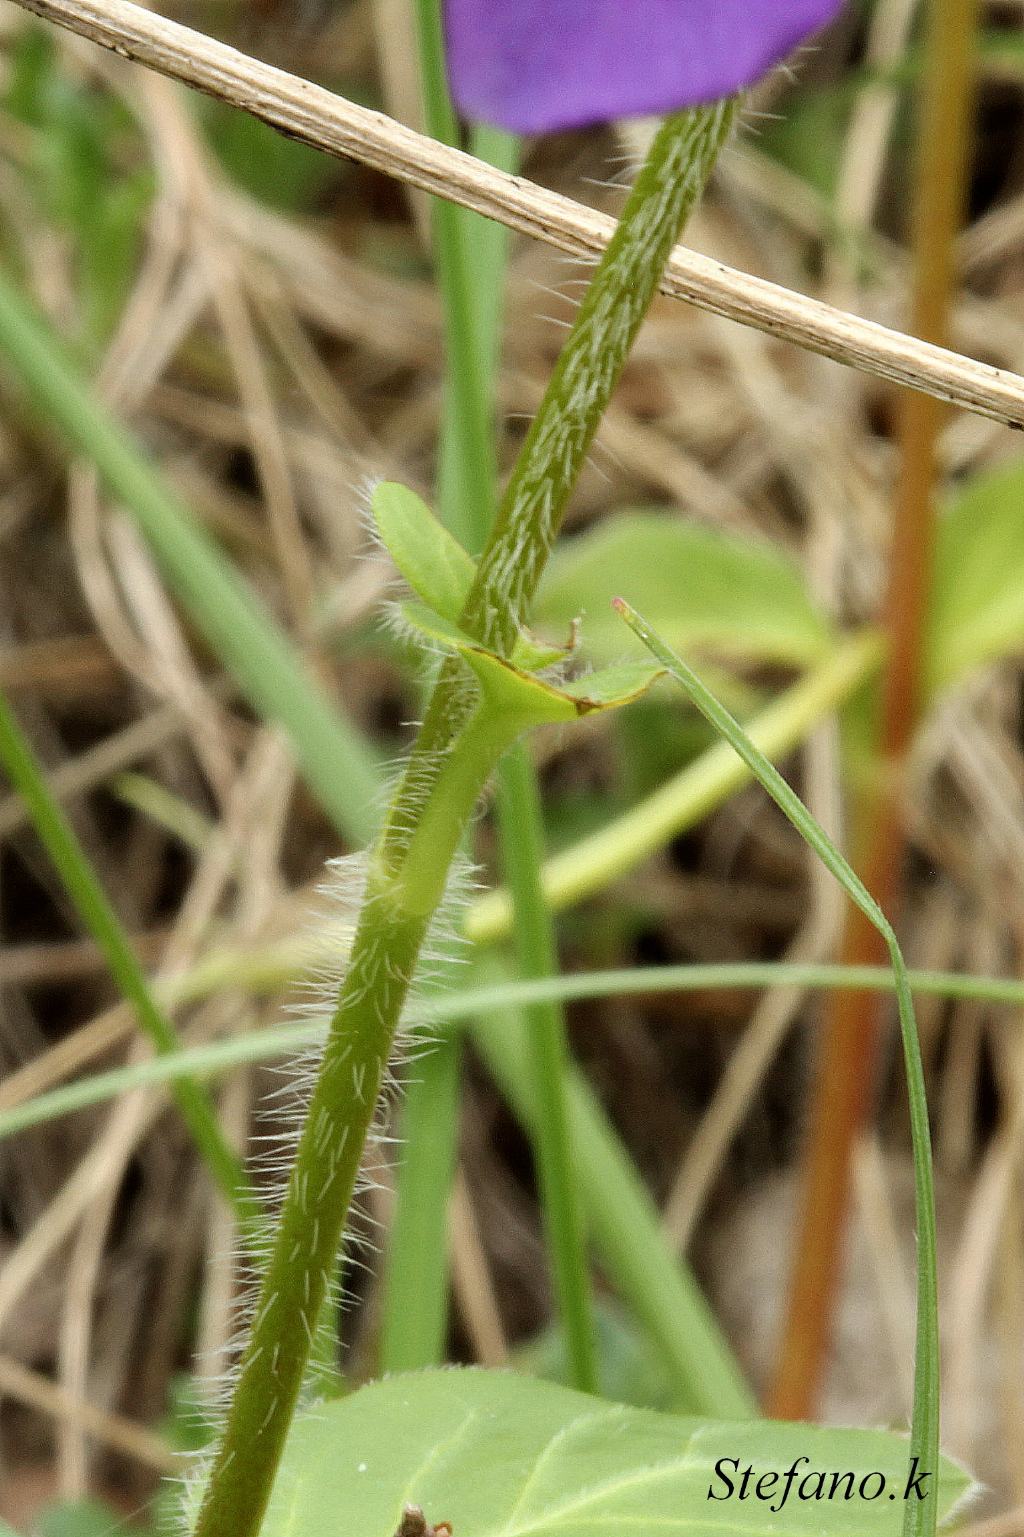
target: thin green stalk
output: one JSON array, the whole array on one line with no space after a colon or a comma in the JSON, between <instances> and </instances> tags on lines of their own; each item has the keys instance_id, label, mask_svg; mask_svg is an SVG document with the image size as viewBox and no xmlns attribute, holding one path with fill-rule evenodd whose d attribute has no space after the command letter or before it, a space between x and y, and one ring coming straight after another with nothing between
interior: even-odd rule
<instances>
[{"instance_id":1,"label":"thin green stalk","mask_svg":"<svg viewBox=\"0 0 1024 1537\"><path fill-rule=\"evenodd\" d=\"M695 1413L723 1419L744 1419L757 1415L756 1403L690 1271L678 1263L665 1238L654 1203L584 1076L572 1066L563 1078L573 1144L588 1223L598 1255L620 1293L647 1330L672 1372L679 1389L680 1405ZM521 1012L499 1004L473 1013L471 1036L501 1090L526 1128L532 1132L541 1109L536 1102L529 1036Z\"/></svg>"},{"instance_id":2,"label":"thin green stalk","mask_svg":"<svg viewBox=\"0 0 1024 1537\"><path fill-rule=\"evenodd\" d=\"M438 471L438 496L443 518L466 548L475 553L485 543L494 507L493 399L508 239L506 230L437 198L431 204L434 255L445 316L447 377ZM458 1138L458 1046L451 1043L424 1059L408 1088L399 1127L403 1154L396 1175L395 1203L383 1287L384 1298L380 1361L382 1371L423 1367L443 1360L449 1289L446 1218ZM434 138L457 144L458 126L447 89L440 11L436 0L418 0L417 19L427 127ZM515 140L488 130L474 146L510 170L516 159Z\"/></svg>"},{"instance_id":3,"label":"thin green stalk","mask_svg":"<svg viewBox=\"0 0 1024 1537\"><path fill-rule=\"evenodd\" d=\"M281 723L292 743L304 777L334 822L354 843L364 843L374 830L380 778L376 761L356 729L340 716L304 662L251 589L165 482L131 437L94 396L60 342L7 276L0 272L0 352L44 423L54 425L74 449L95 465L110 492L134 518L177 597L214 652L262 717Z\"/></svg>"},{"instance_id":4,"label":"thin green stalk","mask_svg":"<svg viewBox=\"0 0 1024 1537\"><path fill-rule=\"evenodd\" d=\"M449 378L442 445L441 506L446 521L469 551L476 553L486 541L494 515L493 397L506 236L444 201L435 200L432 209L438 269L446 319ZM569 1057L562 1010L554 1001L528 1011L536 1102L545 1111L533 1117L541 1200L559 1314L564 1324L573 1385L587 1392L595 1388L596 1361L585 1240L568 1131L564 1076ZM521 970L528 976L551 974L558 968L553 925L539 893L539 869L543 854L543 826L533 766L522 747L515 747L499 766L498 825L502 861L510 876L515 946ZM458 123L447 85L441 0L418 0L420 59L428 132L450 144L458 143ZM517 159L515 140L492 134L474 147L497 150L506 160ZM482 229L474 243L473 225Z\"/></svg>"},{"instance_id":5,"label":"thin green stalk","mask_svg":"<svg viewBox=\"0 0 1024 1537\"><path fill-rule=\"evenodd\" d=\"M236 1389L197 1521L195 1537L257 1537L300 1389L312 1338L355 1184L358 1166L419 954L447 881L447 868L469 811L470 759L476 762L480 789L496 758L531 722L496 710L482 682L478 694L471 689L460 658L444 665L415 747L370 860L366 891L347 972L281 1212L279 1228L262 1283ZM679 228L695 201L733 118L729 103L670 118L657 137L579 315L492 532L461 623L487 650L509 655L587 449L656 287Z\"/></svg>"},{"instance_id":6,"label":"thin green stalk","mask_svg":"<svg viewBox=\"0 0 1024 1537\"><path fill-rule=\"evenodd\" d=\"M34 826L82 922L95 939L117 985L158 1053L179 1054L182 1046L171 1019L155 1001L139 961L66 816L49 791L45 777L5 697L0 692L0 761L26 806ZM184 1076L175 1080L173 1093L190 1133L213 1178L234 1209L245 1234L252 1239L259 1228L259 1209L245 1178L241 1163L223 1136L212 1100L193 1080Z\"/></svg>"},{"instance_id":7,"label":"thin green stalk","mask_svg":"<svg viewBox=\"0 0 1024 1537\"><path fill-rule=\"evenodd\" d=\"M513 1011L554 1000L562 1003L628 995L654 995L691 992L759 990L776 987L826 991L850 990L891 994L896 987L890 968L775 962L744 962L704 965L672 966L573 973L529 981L509 980L498 985L468 988L419 1005L417 1023L441 1031L499 1011ZM0 1141L27 1129L140 1088L173 1082L182 1076L211 1077L243 1065L275 1060L324 1041L328 1028L321 1019L268 1028L95 1074L43 1093L0 1112ZM912 994L1021 1009L1024 1005L1024 981L913 969L908 974ZM580 1158L581 1178L587 1179L586 1159Z\"/></svg>"},{"instance_id":8,"label":"thin green stalk","mask_svg":"<svg viewBox=\"0 0 1024 1537\"><path fill-rule=\"evenodd\" d=\"M790 1420L813 1415L827 1366L842 1274L843 1243L851 1200L854 1149L871 1115L886 1021L872 1000L844 994L831 999L813 1084L791 1279L776 1371L769 1397L771 1412ZM924 707L934 555L938 526L939 445L945 407L936 399L908 391L900 400L900 462L882 624L886 639L886 662L881 681L874 771L853 809L855 862L887 911L898 911L907 849L905 796L908 766ZM979 0L932 0L925 6L927 43L917 119L911 332L934 344L947 347L956 288L957 242L968 200ZM858 910L848 914L841 959L855 965L880 959L879 936Z\"/></svg>"},{"instance_id":9,"label":"thin green stalk","mask_svg":"<svg viewBox=\"0 0 1024 1537\"><path fill-rule=\"evenodd\" d=\"M477 333L481 312L474 297L474 276L469 225L461 209L437 197L431 203L431 220L435 243L436 269L445 316L447 377L445 436L448 447L449 494L454 491L450 505L442 504L447 521L472 555L478 553L488 536L495 498L496 464L494 449L491 367L486 345L481 345ZM415 0L426 130L433 138L452 146L459 144L458 122L447 87L442 15L439 0Z\"/></svg>"},{"instance_id":10,"label":"thin green stalk","mask_svg":"<svg viewBox=\"0 0 1024 1537\"><path fill-rule=\"evenodd\" d=\"M939 1450L939 1357L935 1206L926 1087L909 977L894 929L859 877L785 780L698 677L627 603L617 598L615 606L632 630L683 688L690 699L735 752L884 941L893 973L903 1045L909 1102L915 1176L917 1235L917 1327L913 1416L909 1451L918 1468L930 1475L924 1499L905 1502L903 1537L934 1537L937 1520L937 1477Z\"/></svg>"},{"instance_id":11,"label":"thin green stalk","mask_svg":"<svg viewBox=\"0 0 1024 1537\"><path fill-rule=\"evenodd\" d=\"M545 1228L572 1382L580 1391L597 1392L596 1344L588 1275L585 1228L581 1209L567 1098L567 1077L570 1061L563 1011L556 999L529 1006L523 1013L529 1047L531 1113L528 1120L534 1141ZM505 868L515 916L515 947L521 973L528 979L555 975L558 961L552 924L544 902L540 878L543 855L541 808L533 764L521 745L505 756L499 771L499 819Z\"/></svg>"},{"instance_id":12,"label":"thin green stalk","mask_svg":"<svg viewBox=\"0 0 1024 1537\"><path fill-rule=\"evenodd\" d=\"M402 1120L402 1138L405 1148L396 1207L388 1239L390 1251L380 1347L380 1369L386 1373L420 1369L444 1360L447 1332L448 1269L446 1209L456 1161L461 1051L459 1039L453 1035L431 1044L419 1067L412 1069Z\"/></svg>"},{"instance_id":13,"label":"thin green stalk","mask_svg":"<svg viewBox=\"0 0 1024 1537\"><path fill-rule=\"evenodd\" d=\"M488 423L493 424L510 231L503 225L458 208L462 239L453 249L461 271L466 274L475 314L471 334L467 339L446 316L446 345L449 358L463 341L476 347L487 393ZM492 523L497 487L492 480L479 495L480 470L466 456L464 432L456 419L458 406L455 388L449 381L441 437L438 476L439 505L444 520L470 553L476 554L483 545ZM521 147L518 138L481 124L472 129L469 149L479 159L512 175L519 169ZM434 225L438 264L445 262L444 225ZM487 461L493 460L493 445L487 444Z\"/></svg>"}]
</instances>

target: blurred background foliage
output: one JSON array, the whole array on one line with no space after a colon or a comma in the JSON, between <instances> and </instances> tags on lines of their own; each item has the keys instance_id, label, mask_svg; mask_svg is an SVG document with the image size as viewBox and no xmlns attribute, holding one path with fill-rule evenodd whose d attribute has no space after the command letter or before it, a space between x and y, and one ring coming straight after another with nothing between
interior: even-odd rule
<instances>
[{"instance_id":1,"label":"blurred background foliage","mask_svg":"<svg viewBox=\"0 0 1024 1537\"><path fill-rule=\"evenodd\" d=\"M46 409L10 344L0 368L0 682L121 924L190 1045L264 1028L303 995L301 951L324 861L357 846L373 822L379 767L402 751L422 694L421 662L379 617L396 575L365 532L366 486L381 475L428 493L436 474L445 361L425 202L373 171L332 160L32 21L5 2L0 17L0 332L26 297L47 320L38 365L63 402ZM845 638L874 624L884 583L897 455L892 389L665 300L657 304L599 438L538 605L537 629L556 640L581 616L583 656L600 664L630 651L606 599L619 589L691 657L747 723L830 666ZM165 1095L152 1089L36 1126L0 1144L0 1518L43 1537L97 1537L115 1521L160 1524L150 1505L171 1448L197 1444L196 1411L228 1358L235 1284L231 1224ZM770 1380L789 1269L796 1175L820 996L792 987L604 997L570 1006L573 1051L661 1218L666 1249L687 1256L755 1391ZM1012 432L961 414L946 421L940 447L940 523L923 652L927 694L907 791L908 870L899 920L911 964L1019 977L1024 926L1024 769L1020 655L1024 638L1024 463ZM913 0L861 0L816 48L758 91L688 238L697 249L895 325L906 324L913 95L922 61ZM936 1135L946 1354L946 1444L979 1470L1008 1537L1024 1509L1024 1059L1018 1008L938 998L921 1005ZM708 792L673 791L651 848L625 823L612 867L557 899L563 969L833 957L842 909L791 831L756 791L713 782ZM530 1149L485 1031L452 1073L455 1174L448 1206L446 1355L565 1377L564 1344L553 1326ZM14 792L0 798L0 1115L83 1072L133 1060L134 1026ZM837 1422L901 1423L909 1401L913 1251L908 1150L898 1060L887 1051L877 1127L861 1142L843 1295L822 1413ZM1024 368L1024 14L1011 0L984 7L970 197L952 331L958 348L1013 370ZM178 18L415 125L422 122L409 0L221 0L177 6ZM566 740L552 733L537 748L552 853L588 868L590 842L701 764L712 738L697 716L668 691ZM497 388L499 460L507 467L541 392L586 269L514 240ZM787 774L839 838L852 793L880 771L870 746L875 684L869 667L838 695L827 691L783 744ZM603 1390L628 1402L674 1408L685 1396L654 1306L601 1250L599 1350ZM528 175L613 211L647 130L632 124L526 146ZM385 1264L351 1265L342 1367L356 1381L379 1368ZM216 1082L220 1126L243 1150L272 1070L258 1065ZM364 1216L386 1252L394 1177L384 1170ZM484 880L498 878L490 814L475 835Z\"/></svg>"}]
</instances>

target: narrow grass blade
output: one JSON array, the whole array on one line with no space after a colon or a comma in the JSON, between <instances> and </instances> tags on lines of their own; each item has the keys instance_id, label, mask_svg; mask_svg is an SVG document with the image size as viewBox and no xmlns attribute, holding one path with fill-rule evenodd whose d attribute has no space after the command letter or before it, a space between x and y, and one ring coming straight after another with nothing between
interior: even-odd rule
<instances>
[{"instance_id":1,"label":"narrow grass blade","mask_svg":"<svg viewBox=\"0 0 1024 1537\"><path fill-rule=\"evenodd\" d=\"M895 991L895 982L891 968L830 966L777 962L753 962L626 969L570 974L529 981L511 980L490 986L469 988L421 1006L420 1020L433 1029L461 1026L477 1015L504 1009L520 1009L553 999L563 1002L616 996L791 987L813 990ZM242 1065L275 1060L322 1040L327 1028L320 1019L263 1029L205 1046L194 1047L89 1076L32 1098L0 1112L0 1141L20 1131L143 1087L172 1082L181 1077L208 1078ZM910 971L908 975L912 993L1024 1008L1024 981L932 971ZM262 996L265 990L259 981L253 991Z\"/></svg>"},{"instance_id":2,"label":"narrow grass blade","mask_svg":"<svg viewBox=\"0 0 1024 1537\"><path fill-rule=\"evenodd\" d=\"M438 198L431 201L435 264L445 323L446 382L438 468L438 496L444 524L463 548L477 554L484 546L493 514L496 474L493 434L494 375L503 296L507 239L477 233L487 222ZM447 1210L457 1156L459 1077L459 1046L451 1041L423 1058L402 1110L399 1131L404 1153L396 1175L396 1200L383 1288L382 1370L431 1366L444 1359L449 1293ZM447 88L440 0L415 0L419 63L427 129L436 140L457 145L459 126Z\"/></svg>"},{"instance_id":3,"label":"narrow grass blade","mask_svg":"<svg viewBox=\"0 0 1024 1537\"><path fill-rule=\"evenodd\" d=\"M388 1239L389 1252L379 1363L382 1374L421 1369L444 1360L447 1340L448 1284L447 1208L455 1166L458 1135L461 1042L453 1036L431 1045L409 1072L402 1121L402 1158L397 1185L397 1201Z\"/></svg>"},{"instance_id":4,"label":"narrow grass blade","mask_svg":"<svg viewBox=\"0 0 1024 1537\"><path fill-rule=\"evenodd\" d=\"M852 900L883 937L890 956L902 1035L909 1100L915 1174L918 1253L917 1339L911 1453L920 1468L931 1474L924 1501L907 1501L904 1512L904 1537L934 1537L937 1515L935 1484L939 1450L939 1357L935 1212L930 1132L924 1074L909 978L894 929L865 886L787 782L692 670L624 600L616 599L614 606L628 625L685 691L693 703L731 747Z\"/></svg>"},{"instance_id":5,"label":"narrow grass blade","mask_svg":"<svg viewBox=\"0 0 1024 1537\"><path fill-rule=\"evenodd\" d=\"M0 692L0 761L27 807L34 826L80 918L97 943L118 986L158 1053L180 1053L181 1044L170 1018L155 1001L142 968L108 898L93 871L66 816L51 795L30 746L4 696ZM193 1080L185 1076L174 1079L174 1096L195 1143L214 1180L235 1209L243 1225L252 1233L259 1211L248 1188L240 1162L223 1137L211 1099Z\"/></svg>"},{"instance_id":6,"label":"narrow grass blade","mask_svg":"<svg viewBox=\"0 0 1024 1537\"><path fill-rule=\"evenodd\" d=\"M497 481L493 426L495 383L507 250L506 231L437 199L432 206L439 278L446 319L448 378L440 461L439 488L444 519L473 554L483 548L495 513ZM565 1328L574 1386L592 1392L597 1381L585 1237L568 1134L564 1077L568 1059L564 1022L558 1002L550 1001L528 1010L535 1099L541 1109L532 1122L543 1214L558 1310ZM533 769L524 748L514 749L499 767L499 839L503 863L510 876L513 938L521 970L530 977L549 974L558 968L553 923L541 899L539 870L543 855L543 828ZM441 0L418 0L420 59L428 128L434 137L448 143L458 143L458 124L447 86ZM517 139L482 127L474 131L474 151L507 170L517 169L520 151Z\"/></svg>"},{"instance_id":7,"label":"narrow grass blade","mask_svg":"<svg viewBox=\"0 0 1024 1537\"><path fill-rule=\"evenodd\" d=\"M564 1080L573 1153L588 1225L599 1257L614 1286L655 1341L670 1368L682 1406L705 1415L742 1419L756 1415L756 1404L715 1321L688 1268L678 1262L666 1244L658 1213L634 1166L581 1073L570 1066ZM470 1036L521 1122L529 1132L540 1109L536 1103L528 1037L521 1013L492 1007L474 1015Z\"/></svg>"},{"instance_id":8,"label":"narrow grass blade","mask_svg":"<svg viewBox=\"0 0 1024 1537\"><path fill-rule=\"evenodd\" d=\"M532 1105L531 1126L550 1262L572 1385L582 1391L597 1392L597 1363L584 1222L574 1161L567 1086L570 1057L563 1010L557 998L529 1005L522 1014L529 1048ZM505 871L513 903L515 948L520 969L526 978L542 978L557 973L558 959L551 916L545 907L541 885L543 823L535 772L524 745L508 752L499 769L499 822Z\"/></svg>"},{"instance_id":9,"label":"narrow grass blade","mask_svg":"<svg viewBox=\"0 0 1024 1537\"><path fill-rule=\"evenodd\" d=\"M356 843L364 843L374 830L380 783L376 762L357 730L337 712L305 663L252 590L168 486L126 430L97 400L60 342L6 275L0 272L0 352L44 423L56 428L74 450L94 463L108 488L134 518L179 601L214 652L261 716L280 723L288 734L305 779L337 827Z\"/></svg>"}]
</instances>

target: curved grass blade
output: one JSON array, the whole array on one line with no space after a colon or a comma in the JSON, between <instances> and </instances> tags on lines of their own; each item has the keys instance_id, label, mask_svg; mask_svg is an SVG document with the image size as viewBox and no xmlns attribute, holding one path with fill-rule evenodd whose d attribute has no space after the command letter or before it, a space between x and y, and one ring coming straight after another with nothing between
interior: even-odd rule
<instances>
[{"instance_id":1,"label":"curved grass blade","mask_svg":"<svg viewBox=\"0 0 1024 1537\"><path fill-rule=\"evenodd\" d=\"M154 998L141 965L66 816L52 796L30 746L6 700L0 692L0 761L25 803L36 830L80 918L97 943L118 987L159 1054L179 1053L182 1047L173 1023ZM213 1105L206 1092L187 1076L174 1079L173 1093L193 1139L212 1176L235 1209L243 1228L254 1236L259 1210L246 1182L241 1163L224 1138Z\"/></svg>"},{"instance_id":2,"label":"curved grass blade","mask_svg":"<svg viewBox=\"0 0 1024 1537\"><path fill-rule=\"evenodd\" d=\"M895 991L894 977L889 967L863 967L777 962L744 962L716 964L627 968L517 980L467 988L440 1000L424 1000L419 1009L421 1022L435 1030L464 1025L476 1015L543 1004L630 995L794 987L811 990ZM79 1079L0 1111L0 1142L19 1132L142 1087L171 1083L182 1077L209 1078L241 1066L275 1060L322 1041L327 1028L323 1021L310 1019L255 1031L206 1045L190 1047ZM1024 982L1014 979L914 970L908 973L912 993L1024 1008ZM262 995L266 990L259 985L252 990Z\"/></svg>"},{"instance_id":3,"label":"curved grass blade","mask_svg":"<svg viewBox=\"0 0 1024 1537\"><path fill-rule=\"evenodd\" d=\"M295 648L243 578L167 484L123 426L100 403L53 332L6 275L0 272L0 352L39 416L96 466L108 489L135 520L177 598L211 648L261 716L284 726L304 777L333 822L357 845L374 832L381 780L374 755L355 728L338 713Z\"/></svg>"},{"instance_id":4,"label":"curved grass blade","mask_svg":"<svg viewBox=\"0 0 1024 1537\"><path fill-rule=\"evenodd\" d=\"M632 630L689 696L690 700L735 751L753 775L883 939L890 956L903 1043L912 1132L918 1238L917 1334L913 1417L910 1450L918 1468L935 1474L939 1453L939 1359L935 1211L930 1133L924 1073L908 974L895 932L869 891L790 786L692 670L624 599L616 599L613 606ZM934 1537L938 1515L933 1475L924 1500L905 1503L903 1537Z\"/></svg>"}]
</instances>

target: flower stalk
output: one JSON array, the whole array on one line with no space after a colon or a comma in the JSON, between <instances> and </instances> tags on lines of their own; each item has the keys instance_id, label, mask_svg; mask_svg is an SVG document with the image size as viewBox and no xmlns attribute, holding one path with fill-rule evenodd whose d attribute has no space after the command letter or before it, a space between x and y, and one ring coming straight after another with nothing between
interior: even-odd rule
<instances>
[{"instance_id":1,"label":"flower stalk","mask_svg":"<svg viewBox=\"0 0 1024 1537\"><path fill-rule=\"evenodd\" d=\"M370 860L366 891L350 959L292 1170L235 1392L195 1527L196 1537L257 1537L299 1393L360 1166L420 952L447 884L448 867L472 809L499 753L535 721L528 708L508 710L508 694L493 698L489 686L513 652L575 481L683 223L699 195L733 121L733 101L669 117L658 134L583 304L512 476L458 626L475 646L444 661L426 716ZM475 689L466 662L476 669Z\"/></svg>"}]
</instances>

